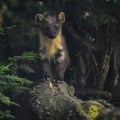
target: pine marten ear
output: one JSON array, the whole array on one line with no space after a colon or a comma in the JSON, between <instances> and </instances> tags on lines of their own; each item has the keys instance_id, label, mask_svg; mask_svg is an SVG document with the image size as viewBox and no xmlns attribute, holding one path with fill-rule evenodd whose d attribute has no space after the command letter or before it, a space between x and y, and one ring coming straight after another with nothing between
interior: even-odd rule
<instances>
[{"instance_id":1,"label":"pine marten ear","mask_svg":"<svg viewBox=\"0 0 120 120\"><path fill-rule=\"evenodd\" d=\"M62 23L66 22L65 21L65 16L64 12L60 12L58 15L58 20Z\"/></svg>"},{"instance_id":2,"label":"pine marten ear","mask_svg":"<svg viewBox=\"0 0 120 120\"><path fill-rule=\"evenodd\" d=\"M37 24L41 22L45 19L43 15L41 14L36 14L35 19L35 23Z\"/></svg>"}]
</instances>

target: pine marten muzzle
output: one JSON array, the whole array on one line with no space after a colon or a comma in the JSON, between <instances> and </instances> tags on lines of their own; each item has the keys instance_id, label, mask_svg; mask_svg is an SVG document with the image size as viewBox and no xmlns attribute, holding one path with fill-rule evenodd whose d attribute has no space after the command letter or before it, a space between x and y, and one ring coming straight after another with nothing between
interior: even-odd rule
<instances>
[{"instance_id":1,"label":"pine marten muzzle","mask_svg":"<svg viewBox=\"0 0 120 120\"><path fill-rule=\"evenodd\" d=\"M52 39L56 37L59 32L61 32L62 25L65 20L66 19L61 17L64 17L64 13L62 12L60 15L56 16L55 14L51 13L47 13L46 15L38 14L36 16L36 22L39 26L42 33L52 40Z\"/></svg>"},{"instance_id":2,"label":"pine marten muzzle","mask_svg":"<svg viewBox=\"0 0 120 120\"><path fill-rule=\"evenodd\" d=\"M64 74L69 63L69 57L65 41L64 37L62 33L62 26L65 21L65 16L64 12L60 12L59 14L52 13L38 14L36 15L35 20L35 21L39 28L40 46L40 54L41 62L43 73L43 77L44 79L51 78L55 78L57 80L63 80L64 78Z\"/></svg>"}]
</instances>

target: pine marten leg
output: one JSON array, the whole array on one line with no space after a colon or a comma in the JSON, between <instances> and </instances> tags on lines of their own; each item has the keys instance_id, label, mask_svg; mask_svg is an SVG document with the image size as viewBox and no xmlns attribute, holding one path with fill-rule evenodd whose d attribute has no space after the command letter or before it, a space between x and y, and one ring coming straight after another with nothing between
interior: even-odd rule
<instances>
[{"instance_id":1,"label":"pine marten leg","mask_svg":"<svg viewBox=\"0 0 120 120\"><path fill-rule=\"evenodd\" d=\"M51 68L50 63L48 59L44 59L42 60L41 60L42 74L43 76L42 81L49 80L53 79L52 78Z\"/></svg>"},{"instance_id":2,"label":"pine marten leg","mask_svg":"<svg viewBox=\"0 0 120 120\"><path fill-rule=\"evenodd\" d=\"M67 66L63 63L57 63L55 69L54 70L54 74L56 81L63 81L64 79L64 74L66 70Z\"/></svg>"},{"instance_id":3,"label":"pine marten leg","mask_svg":"<svg viewBox=\"0 0 120 120\"><path fill-rule=\"evenodd\" d=\"M66 70L66 69L68 66L69 62L69 58L67 54L64 50L60 50L57 56L56 60L56 64L53 71L55 79L58 81L63 81L64 79L64 74Z\"/></svg>"}]
</instances>

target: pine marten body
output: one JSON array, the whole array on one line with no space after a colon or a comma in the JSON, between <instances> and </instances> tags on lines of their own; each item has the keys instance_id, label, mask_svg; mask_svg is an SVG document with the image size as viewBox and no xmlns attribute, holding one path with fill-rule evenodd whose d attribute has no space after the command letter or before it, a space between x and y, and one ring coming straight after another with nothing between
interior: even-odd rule
<instances>
[{"instance_id":1,"label":"pine marten body","mask_svg":"<svg viewBox=\"0 0 120 120\"><path fill-rule=\"evenodd\" d=\"M43 73L43 77L44 79L51 78L55 78L58 82L58 80L62 81L64 78L64 74L68 65L69 65L69 57L65 41L65 39L62 33L62 26L65 20L65 16L63 12L62 12L58 14L58 15L54 13L41 14L37 14L35 20L38 25L39 25L39 29L40 45L40 52L41 62Z\"/></svg>"}]
</instances>

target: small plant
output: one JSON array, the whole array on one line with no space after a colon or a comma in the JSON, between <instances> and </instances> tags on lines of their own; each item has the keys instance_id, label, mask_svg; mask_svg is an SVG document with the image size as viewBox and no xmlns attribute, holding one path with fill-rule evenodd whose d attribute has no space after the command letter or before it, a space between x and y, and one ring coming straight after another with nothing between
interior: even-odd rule
<instances>
[{"instance_id":1,"label":"small plant","mask_svg":"<svg viewBox=\"0 0 120 120\"><path fill-rule=\"evenodd\" d=\"M24 78L18 77L16 73L16 72L19 67L23 68L27 72L33 72L33 70L27 66L23 66L23 67L17 65L17 61L23 59L21 60L29 59L29 58L33 60L35 56L33 58L32 55L34 54L26 53L25 55L25 53L21 56L16 56L12 58L11 57L8 63L8 61L6 62L0 62L0 120L2 120L4 118L15 118L13 117L15 116L11 115L11 111L8 109L4 109L8 107L11 108L9 107L13 105L20 106L12 100L13 95L15 95L19 92L23 90L28 89L27 86L31 85L32 83L32 82ZM17 69L12 69L12 68L16 68Z\"/></svg>"},{"instance_id":2,"label":"small plant","mask_svg":"<svg viewBox=\"0 0 120 120\"><path fill-rule=\"evenodd\" d=\"M11 106L15 105L16 106L20 106L15 102L14 101L13 97L23 90L25 90L29 88L27 87L33 83L31 81L24 78L19 77L16 70L21 69L27 73L32 73L35 71L26 64L23 64L24 63L23 61L31 60L34 61L36 60L37 56L34 52L25 52L20 56L16 56L9 58L7 59L9 60L4 59L0 60L0 120L8 118L14 118L14 116L12 115L10 110ZM16 27L15 24L14 26L6 27L0 27L0 33L1 41L4 41L4 36L6 35L5 31L10 29L10 30ZM3 52L4 50L4 49L1 44L0 48ZM23 63L22 64L18 64L21 63ZM2 55L1 57L3 57Z\"/></svg>"},{"instance_id":3,"label":"small plant","mask_svg":"<svg viewBox=\"0 0 120 120\"><path fill-rule=\"evenodd\" d=\"M13 25L15 26L4 27L0 27L0 35L5 35L5 32L3 31L15 28L17 26Z\"/></svg>"}]
</instances>

